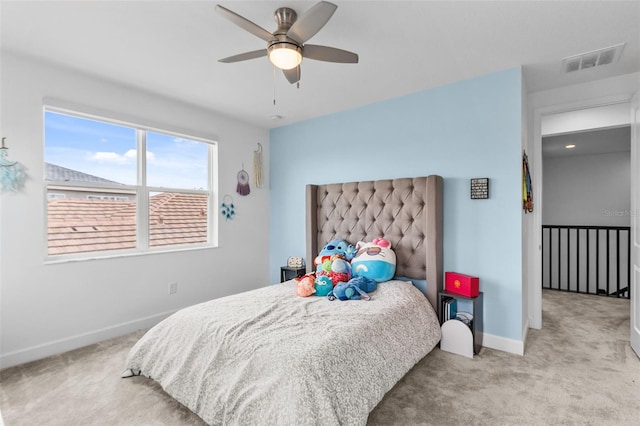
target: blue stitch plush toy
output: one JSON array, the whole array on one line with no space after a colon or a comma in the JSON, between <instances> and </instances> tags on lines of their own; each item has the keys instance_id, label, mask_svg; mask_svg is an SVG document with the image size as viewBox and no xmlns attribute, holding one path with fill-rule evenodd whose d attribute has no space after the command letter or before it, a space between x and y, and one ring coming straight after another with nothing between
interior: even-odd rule
<instances>
[{"instance_id":1,"label":"blue stitch plush toy","mask_svg":"<svg viewBox=\"0 0 640 426\"><path fill-rule=\"evenodd\" d=\"M337 299L342 300L358 300L362 299L366 300L370 300L368 293L375 291L377 287L376 281L365 277L355 277L347 282L339 282L328 295L328 300L333 300Z\"/></svg>"},{"instance_id":2,"label":"blue stitch plush toy","mask_svg":"<svg viewBox=\"0 0 640 426\"><path fill-rule=\"evenodd\" d=\"M354 277L348 282L355 285L359 287L363 291L367 293L374 292L377 288L377 282L373 279L368 278L363 276L357 276L359 277Z\"/></svg>"},{"instance_id":3,"label":"blue stitch plush toy","mask_svg":"<svg viewBox=\"0 0 640 426\"><path fill-rule=\"evenodd\" d=\"M357 248L350 244L345 250L345 258L349 261L350 261L354 258L357 253Z\"/></svg>"},{"instance_id":4,"label":"blue stitch plush toy","mask_svg":"<svg viewBox=\"0 0 640 426\"><path fill-rule=\"evenodd\" d=\"M314 266L318 269L320 269L325 260L330 260L333 255L338 254L344 256L347 261L349 261L353 258L356 253L355 247L349 244L346 240L340 239L334 239L325 245L321 250L319 254L314 261Z\"/></svg>"}]
</instances>

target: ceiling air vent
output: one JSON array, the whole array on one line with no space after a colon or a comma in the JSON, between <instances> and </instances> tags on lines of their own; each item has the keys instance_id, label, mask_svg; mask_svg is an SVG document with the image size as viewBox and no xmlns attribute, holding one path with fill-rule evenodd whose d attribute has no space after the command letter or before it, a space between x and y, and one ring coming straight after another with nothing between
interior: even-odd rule
<instances>
[{"instance_id":1,"label":"ceiling air vent","mask_svg":"<svg viewBox=\"0 0 640 426\"><path fill-rule=\"evenodd\" d=\"M616 62L619 58L626 43L622 43L620 44L593 51L567 57L562 59L562 63L566 73L587 69L609 64Z\"/></svg>"}]
</instances>

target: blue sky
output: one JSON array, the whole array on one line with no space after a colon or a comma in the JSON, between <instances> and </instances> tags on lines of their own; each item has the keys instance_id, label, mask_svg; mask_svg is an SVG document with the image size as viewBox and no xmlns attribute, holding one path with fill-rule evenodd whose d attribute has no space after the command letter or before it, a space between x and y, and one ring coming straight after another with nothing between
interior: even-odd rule
<instances>
[{"instance_id":1,"label":"blue sky","mask_svg":"<svg viewBox=\"0 0 640 426\"><path fill-rule=\"evenodd\" d=\"M136 185L136 131L132 128L57 113L45 110L45 161L54 164L129 185ZM147 132L147 185L152 186L186 189L207 189L207 144L173 136L151 132Z\"/></svg>"}]
</instances>

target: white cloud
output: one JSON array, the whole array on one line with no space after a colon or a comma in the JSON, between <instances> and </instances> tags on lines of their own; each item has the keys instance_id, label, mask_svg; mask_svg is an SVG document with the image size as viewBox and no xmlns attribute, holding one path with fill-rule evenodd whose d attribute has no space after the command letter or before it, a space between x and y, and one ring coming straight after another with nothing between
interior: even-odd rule
<instances>
[{"instance_id":1,"label":"white cloud","mask_svg":"<svg viewBox=\"0 0 640 426\"><path fill-rule=\"evenodd\" d=\"M90 160L106 163L122 165L135 163L137 156L137 152L135 149L131 149L123 154L119 154L115 152L96 152L89 157ZM154 161L155 157L154 153L150 151L147 151L147 161Z\"/></svg>"},{"instance_id":2,"label":"white cloud","mask_svg":"<svg viewBox=\"0 0 640 426\"><path fill-rule=\"evenodd\" d=\"M123 164L127 164L131 160L125 156L118 154L114 152L96 152L90 156L90 160L96 161L104 163Z\"/></svg>"}]
</instances>

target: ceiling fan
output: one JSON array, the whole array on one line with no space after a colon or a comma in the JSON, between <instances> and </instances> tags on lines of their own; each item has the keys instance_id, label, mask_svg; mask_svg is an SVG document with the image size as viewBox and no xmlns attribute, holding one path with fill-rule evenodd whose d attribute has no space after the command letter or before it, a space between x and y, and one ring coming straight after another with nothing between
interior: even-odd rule
<instances>
[{"instance_id":1,"label":"ceiling fan","mask_svg":"<svg viewBox=\"0 0 640 426\"><path fill-rule=\"evenodd\" d=\"M234 24L267 42L267 48L248 52L220 59L219 62L228 63L237 62L267 56L274 66L282 70L288 81L292 84L300 81L300 64L303 58L340 63L358 63L358 55L352 52L327 46L304 44L324 27L337 9L337 5L321 0L299 17L293 9L285 7L278 8L273 15L278 28L272 33L221 5L216 5L216 11Z\"/></svg>"}]
</instances>

